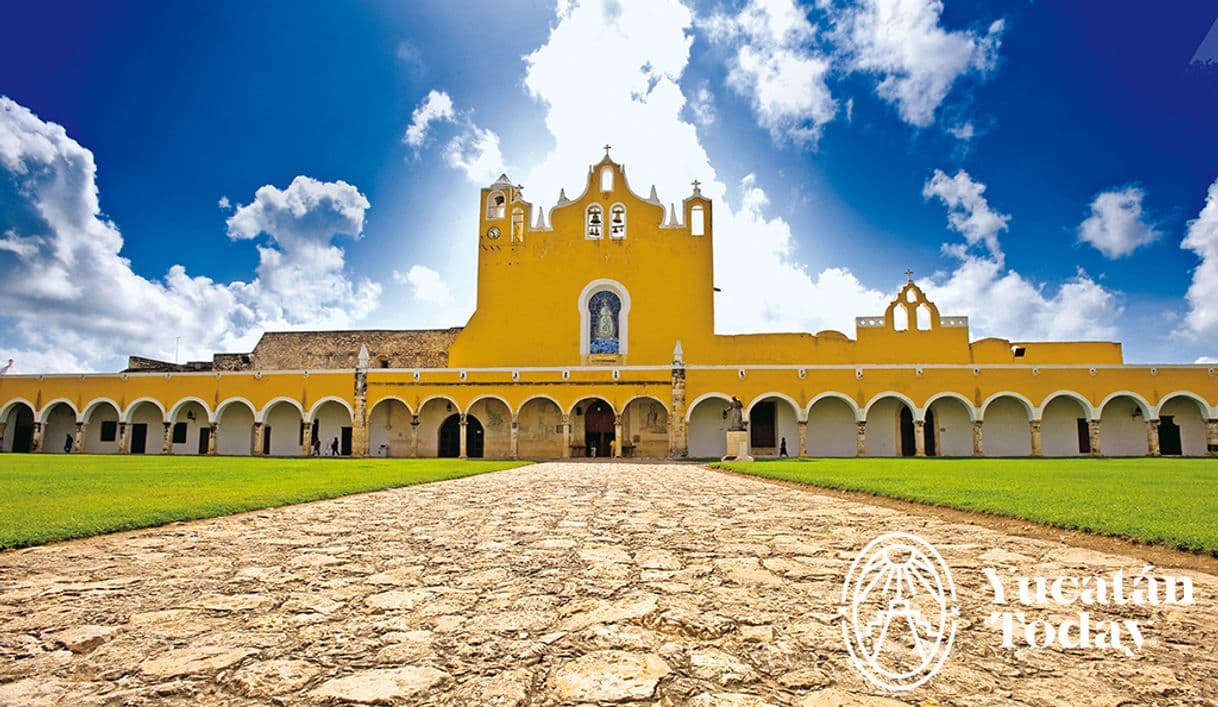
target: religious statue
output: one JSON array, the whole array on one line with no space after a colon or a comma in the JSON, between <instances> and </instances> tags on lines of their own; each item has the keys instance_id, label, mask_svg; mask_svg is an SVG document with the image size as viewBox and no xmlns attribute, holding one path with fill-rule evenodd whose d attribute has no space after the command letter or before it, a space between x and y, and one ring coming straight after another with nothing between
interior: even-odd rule
<instances>
[{"instance_id":1,"label":"religious statue","mask_svg":"<svg viewBox=\"0 0 1218 707\"><path fill-rule=\"evenodd\" d=\"M607 301L602 300L598 314L597 323L595 329L595 338L604 340L615 339L617 335L616 326L612 312Z\"/></svg>"},{"instance_id":2,"label":"religious statue","mask_svg":"<svg viewBox=\"0 0 1218 707\"><path fill-rule=\"evenodd\" d=\"M730 403L730 419L728 431L744 431L743 416L743 405L740 400L733 396Z\"/></svg>"}]
</instances>

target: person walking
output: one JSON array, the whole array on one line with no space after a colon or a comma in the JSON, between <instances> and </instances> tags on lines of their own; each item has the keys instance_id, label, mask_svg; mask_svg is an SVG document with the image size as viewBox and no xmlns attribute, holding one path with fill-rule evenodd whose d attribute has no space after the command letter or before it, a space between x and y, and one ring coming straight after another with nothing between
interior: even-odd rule
<instances>
[{"instance_id":1,"label":"person walking","mask_svg":"<svg viewBox=\"0 0 1218 707\"><path fill-rule=\"evenodd\" d=\"M339 442L338 437L334 437L330 445L330 455L335 457L339 456Z\"/></svg>"},{"instance_id":2,"label":"person walking","mask_svg":"<svg viewBox=\"0 0 1218 707\"><path fill-rule=\"evenodd\" d=\"M74 443L72 435L68 434L65 439L64 450L65 453L71 453L73 449Z\"/></svg>"},{"instance_id":3,"label":"person walking","mask_svg":"<svg viewBox=\"0 0 1218 707\"><path fill-rule=\"evenodd\" d=\"M787 444L785 436L781 438L780 442L779 457L789 457L787 449Z\"/></svg>"},{"instance_id":4,"label":"person walking","mask_svg":"<svg viewBox=\"0 0 1218 707\"><path fill-rule=\"evenodd\" d=\"M320 442L320 438L314 433L312 440L312 448L311 450L312 456L319 457L321 456Z\"/></svg>"}]
</instances>

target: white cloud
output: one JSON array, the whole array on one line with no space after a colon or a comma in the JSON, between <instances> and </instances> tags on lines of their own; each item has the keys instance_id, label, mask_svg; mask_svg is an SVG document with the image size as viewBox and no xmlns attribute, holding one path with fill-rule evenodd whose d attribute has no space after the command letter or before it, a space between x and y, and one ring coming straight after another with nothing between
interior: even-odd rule
<instances>
[{"instance_id":1,"label":"white cloud","mask_svg":"<svg viewBox=\"0 0 1218 707\"><path fill-rule=\"evenodd\" d=\"M504 170L504 162L500 148L499 137L495 132L480 127L473 121L469 111L457 111L451 98L446 92L432 89L412 113L412 121L406 130L402 141L415 149L416 155L426 142L432 124L445 123L456 125L458 130L447 143L443 151L444 159L450 167L463 171L470 181L481 184L492 180Z\"/></svg>"},{"instance_id":2,"label":"white cloud","mask_svg":"<svg viewBox=\"0 0 1218 707\"><path fill-rule=\"evenodd\" d=\"M1120 189L1103 192L1097 195L1090 205L1091 213L1079 226L1079 240L1090 244L1111 260L1131 254L1135 250L1156 240L1162 235L1146 219L1142 204L1145 195L1142 189L1134 186L1127 186Z\"/></svg>"},{"instance_id":3,"label":"white cloud","mask_svg":"<svg viewBox=\"0 0 1218 707\"><path fill-rule=\"evenodd\" d=\"M228 210L232 208L231 203L229 199L226 195L222 195L217 203L218 208L222 210Z\"/></svg>"},{"instance_id":4,"label":"white cloud","mask_svg":"<svg viewBox=\"0 0 1218 707\"><path fill-rule=\"evenodd\" d=\"M976 129L973 122L966 122L949 127L948 132L954 137L959 140L966 142L973 139L976 135Z\"/></svg>"},{"instance_id":5,"label":"white cloud","mask_svg":"<svg viewBox=\"0 0 1218 707\"><path fill-rule=\"evenodd\" d=\"M450 288L438 272L428 267L416 264L412 266L408 272L404 274L395 270L393 274L394 279L400 283L409 285L414 298L426 303L445 306L452 305L455 301Z\"/></svg>"},{"instance_id":6,"label":"white cloud","mask_svg":"<svg viewBox=\"0 0 1218 707\"><path fill-rule=\"evenodd\" d=\"M984 195L986 186L961 169L953 178L937 169L922 189L924 198L937 197L949 210L949 227L965 236L965 243L944 245L944 253L958 260L955 270L920 281L942 313L969 315L971 333L975 336L994 336L1018 340L1111 339L1117 335L1116 322L1123 310L1119 295L1103 287L1080 269L1053 293L1048 294L1046 285L1033 283L1016 271L1004 268L1005 259L998 236L1007 229L1010 216L992 209ZM982 254L969 249L984 246Z\"/></svg>"},{"instance_id":7,"label":"white cloud","mask_svg":"<svg viewBox=\"0 0 1218 707\"><path fill-rule=\"evenodd\" d=\"M1189 308L1180 333L1190 338L1201 340L1212 346L1218 344L1218 179L1209 186L1205 204L1197 218L1189 222L1187 234L1180 247L1193 251L1201 260L1193 273L1192 281L1186 295Z\"/></svg>"},{"instance_id":8,"label":"white cloud","mask_svg":"<svg viewBox=\"0 0 1218 707\"><path fill-rule=\"evenodd\" d=\"M411 123L407 128L402 142L416 149L424 145L431 124L437 122L451 122L455 120L456 114L451 97L446 92L433 89L413 111Z\"/></svg>"},{"instance_id":9,"label":"white cloud","mask_svg":"<svg viewBox=\"0 0 1218 707\"><path fill-rule=\"evenodd\" d=\"M729 62L728 85L739 94L748 98L759 123L770 131L775 140L789 139L798 144L816 142L824 125L834 118L838 107L825 81L831 66L829 58L808 48L817 31L794 0L751 0L735 16L715 15L703 23L712 41L737 43L735 54Z\"/></svg>"},{"instance_id":10,"label":"white cloud","mask_svg":"<svg viewBox=\"0 0 1218 707\"><path fill-rule=\"evenodd\" d=\"M703 82L695 91L689 105L695 123L702 126L708 126L714 124L716 117L713 94L706 82Z\"/></svg>"},{"instance_id":11,"label":"white cloud","mask_svg":"<svg viewBox=\"0 0 1218 707\"><path fill-rule=\"evenodd\" d=\"M997 212L990 208L984 195L985 185L973 180L967 171L959 170L954 177L948 177L943 171L936 169L931 179L926 182L923 189L923 198L937 197L949 208L948 221L951 228L965 236L967 245L984 243L990 255L1001 264L1002 254L997 235L1006 229L1010 216ZM946 246L949 250L954 249L959 253L958 246Z\"/></svg>"},{"instance_id":12,"label":"white cloud","mask_svg":"<svg viewBox=\"0 0 1218 707\"><path fill-rule=\"evenodd\" d=\"M44 121L10 99L0 96L0 167L14 186L14 212L22 215L0 244L0 295L5 301L4 317L11 323L8 341L25 372L34 361L43 372L121 367L128 353L172 359L176 337L181 337L183 358L209 357L214 350L248 350L263 330L305 326L344 327L374 307L380 287L366 280L356 286L343 275L343 252L328 243L333 236L318 225L336 222L325 193L341 193L346 232L358 235L367 202L349 185L298 178L285 192L264 186L252 205L237 210L229 224L237 237L252 237L262 230L272 235L272 243L259 249L258 277L250 282L217 283L207 277L190 276L181 265L172 266L162 279L149 279L136 274L121 253L124 241L116 225L101 215L93 154L67 135L62 126ZM301 192L315 192L315 201Z\"/></svg>"},{"instance_id":13,"label":"white cloud","mask_svg":"<svg viewBox=\"0 0 1218 707\"><path fill-rule=\"evenodd\" d=\"M915 126L924 127L933 123L935 111L947 96L953 84L963 75L971 71L986 73L994 66L1004 24L1002 20L994 21L984 35L971 31L947 31L939 25L943 7L941 0L866 0L834 14L836 25L834 36L851 69L882 75L875 92L883 99L895 104L902 119Z\"/></svg>"}]
</instances>

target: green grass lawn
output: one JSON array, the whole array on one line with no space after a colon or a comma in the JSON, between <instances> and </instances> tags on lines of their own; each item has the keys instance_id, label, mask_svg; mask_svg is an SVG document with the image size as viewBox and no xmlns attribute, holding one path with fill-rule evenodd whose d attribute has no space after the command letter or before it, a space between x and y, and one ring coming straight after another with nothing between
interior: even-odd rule
<instances>
[{"instance_id":1,"label":"green grass lawn","mask_svg":"<svg viewBox=\"0 0 1218 707\"><path fill-rule=\"evenodd\" d=\"M449 479L520 466L528 462L490 461L466 461L454 459L362 459L187 457L155 456L4 454L0 456L0 549L36 545L58 540L323 499L356 493Z\"/></svg>"},{"instance_id":2,"label":"green grass lawn","mask_svg":"<svg viewBox=\"0 0 1218 707\"><path fill-rule=\"evenodd\" d=\"M717 467L755 475L948 507L1021 518L1053 526L1134 539L1218 556L1218 459L892 459L868 458L716 463Z\"/></svg>"}]
</instances>

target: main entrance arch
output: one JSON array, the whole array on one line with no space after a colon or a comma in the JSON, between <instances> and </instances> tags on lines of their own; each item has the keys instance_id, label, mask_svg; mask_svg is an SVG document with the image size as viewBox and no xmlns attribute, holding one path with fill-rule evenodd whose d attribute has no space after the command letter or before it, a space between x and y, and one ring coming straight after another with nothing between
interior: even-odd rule
<instances>
[{"instance_id":1,"label":"main entrance arch","mask_svg":"<svg viewBox=\"0 0 1218 707\"><path fill-rule=\"evenodd\" d=\"M611 457L613 446L616 442L615 428L616 424L616 412L608 402L599 398L588 398L577 403L572 414L572 438L576 447L574 451L577 456L600 457ZM578 448L582 443L582 449Z\"/></svg>"},{"instance_id":2,"label":"main entrance arch","mask_svg":"<svg viewBox=\"0 0 1218 707\"><path fill-rule=\"evenodd\" d=\"M437 456L443 458L455 458L460 456L461 414L452 414L447 417L440 426L438 434ZM474 415L466 415L466 449L468 458L482 458L484 454L485 433L482 423Z\"/></svg>"}]
</instances>

